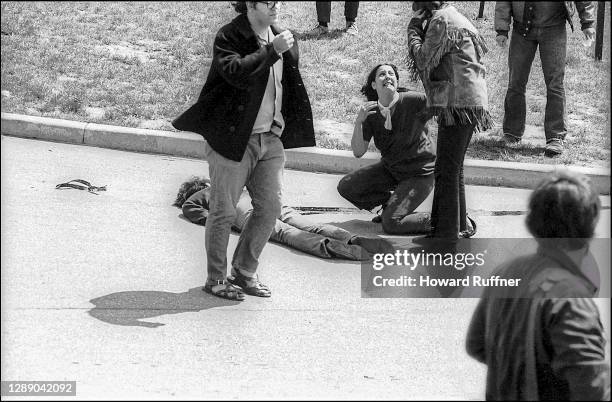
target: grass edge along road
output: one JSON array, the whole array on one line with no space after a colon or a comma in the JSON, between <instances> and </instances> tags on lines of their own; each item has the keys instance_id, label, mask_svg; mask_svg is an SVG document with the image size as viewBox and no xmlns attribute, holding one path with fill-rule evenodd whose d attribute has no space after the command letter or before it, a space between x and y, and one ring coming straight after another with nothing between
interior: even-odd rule
<instances>
[{"instance_id":1,"label":"grass edge along road","mask_svg":"<svg viewBox=\"0 0 612 402\"><path fill-rule=\"evenodd\" d=\"M211 62L212 44L216 31L236 15L228 2L221 2L119 3L91 2L2 2L2 111L130 127L171 130L170 121L196 101ZM368 71L378 62L393 62L400 68L400 85L422 91L421 83L409 82L405 63L406 27L412 12L410 2L361 2L358 16L359 36L343 35L343 2L333 2L329 35L300 40L300 67L311 101L317 128L317 145L323 148L349 149L353 123L358 107L364 100L359 91ZM568 27L568 51L565 82L569 133L566 153L553 159L543 157L544 137L542 129L546 96L539 56L535 59L527 89L527 122L530 126L522 145L506 147L499 140L499 127L486 133L475 134L467 158L523 162L571 164L593 167L610 165L609 103L609 22L605 28L603 61L599 62L587 55L579 22L575 15L573 34ZM507 50L496 47L493 26L494 2L486 2L483 19L476 19L480 2L450 2L473 20L491 49L485 58L491 112L498 126L503 118L503 103L507 82ZM281 23L299 33L304 33L316 24L315 2L286 2L281 7ZM433 136L437 125L431 124Z\"/></svg>"}]
</instances>

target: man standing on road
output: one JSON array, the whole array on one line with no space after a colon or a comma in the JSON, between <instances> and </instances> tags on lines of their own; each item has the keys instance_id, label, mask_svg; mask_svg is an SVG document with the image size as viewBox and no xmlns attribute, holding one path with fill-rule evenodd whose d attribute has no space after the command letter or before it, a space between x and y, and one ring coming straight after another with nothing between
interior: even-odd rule
<instances>
[{"instance_id":1,"label":"man standing on road","mask_svg":"<svg viewBox=\"0 0 612 402\"><path fill-rule=\"evenodd\" d=\"M279 1L253 2L237 1L232 4L240 15L219 30L214 40L212 65L197 103L172 122L176 129L200 133L207 140L206 153L211 179L210 208L205 236L208 276L204 290L216 296L233 300L244 300L244 293L264 297L271 296L269 288L260 282L256 274L260 254L268 240L281 210L281 190L285 158L284 149L315 145L311 106L298 67L299 54L297 44L290 30L281 30L277 25L280 5ZM232 259L232 275L226 279L227 269L227 249L231 227L236 215L236 206L245 184L252 199L253 211L240 236Z\"/></svg>"},{"instance_id":2,"label":"man standing on road","mask_svg":"<svg viewBox=\"0 0 612 402\"><path fill-rule=\"evenodd\" d=\"M605 339L598 309L592 298L596 297L598 285L597 273L590 270L594 261L588 250L600 214L600 200L585 176L559 171L541 183L531 195L526 225L537 241L539 247L537 253L519 257L498 268L496 274L503 278L520 279L520 287L487 287L473 315L466 341L468 355L487 365L486 400L610 400L610 368L605 355Z\"/></svg>"},{"instance_id":3,"label":"man standing on road","mask_svg":"<svg viewBox=\"0 0 612 402\"><path fill-rule=\"evenodd\" d=\"M526 108L525 91L536 50L539 46L540 56L547 92L544 127L546 139L545 156L552 157L562 154L567 131L565 109L566 100L564 86L567 41L566 22L574 29L572 18L577 8L582 28L586 41L592 41L595 36L594 21L594 2L573 2L569 1L559 2L520 2L496 1L494 27L497 33L496 41L499 46L506 47L511 20L514 21L508 56L509 82L504 104L503 139L507 144L519 143L525 131Z\"/></svg>"}]
</instances>

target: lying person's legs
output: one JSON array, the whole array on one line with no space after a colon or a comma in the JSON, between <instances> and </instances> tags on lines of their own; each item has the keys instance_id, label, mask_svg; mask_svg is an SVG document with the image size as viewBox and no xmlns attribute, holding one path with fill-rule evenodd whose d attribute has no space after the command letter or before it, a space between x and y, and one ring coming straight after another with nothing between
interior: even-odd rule
<instances>
[{"instance_id":1,"label":"lying person's legs","mask_svg":"<svg viewBox=\"0 0 612 402\"><path fill-rule=\"evenodd\" d=\"M369 256L368 252L358 245L352 245L347 243L348 239L345 241L339 240L298 228L292 225L277 219L276 224L270 239L272 241L287 245L298 250L323 258L342 258L352 260L368 260Z\"/></svg>"},{"instance_id":2,"label":"lying person's legs","mask_svg":"<svg viewBox=\"0 0 612 402\"><path fill-rule=\"evenodd\" d=\"M293 208L284 205L281 212L280 220L285 223L301 230L317 234L344 242L344 243L348 243L353 236L350 232L336 226L323 223L312 222Z\"/></svg>"},{"instance_id":3,"label":"lying person's legs","mask_svg":"<svg viewBox=\"0 0 612 402\"><path fill-rule=\"evenodd\" d=\"M311 223L291 207L283 206L281 210L281 218L276 220L275 225L269 240L286 245L306 253L322 258L343 258L353 260L369 260L369 253L360 246L347 244L353 235L345 230L331 225ZM242 231L253 210L250 197L244 191L236 207L237 215L232 228L238 232Z\"/></svg>"},{"instance_id":4,"label":"lying person's legs","mask_svg":"<svg viewBox=\"0 0 612 402\"><path fill-rule=\"evenodd\" d=\"M427 212L414 212L417 207L428 197L434 187L434 176L431 174L423 176L414 176L400 182L389 199L385 208L382 214L382 222L383 230L389 234L419 234L431 232L431 214Z\"/></svg>"}]
</instances>

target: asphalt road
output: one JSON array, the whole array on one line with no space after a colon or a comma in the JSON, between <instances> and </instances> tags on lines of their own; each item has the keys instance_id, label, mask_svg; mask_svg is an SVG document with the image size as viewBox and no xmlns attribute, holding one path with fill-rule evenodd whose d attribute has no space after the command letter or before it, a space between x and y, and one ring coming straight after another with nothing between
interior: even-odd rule
<instances>
[{"instance_id":1,"label":"asphalt road","mask_svg":"<svg viewBox=\"0 0 612 402\"><path fill-rule=\"evenodd\" d=\"M476 299L361 298L359 262L319 259L273 243L266 247L261 258L260 278L273 289L271 299L248 297L244 303L228 302L201 292L205 277L204 229L181 218L179 210L171 206L180 183L192 175L207 173L207 164L202 161L40 141L2 136L2 212L1 372L3 380L77 380L77 399L484 399L485 367L469 358L464 351L464 336ZM523 221L528 190L469 186L467 190L468 204L479 225L478 237L528 237ZM284 196L286 205L320 207L351 207L334 189L341 176L286 170ZM312 219L329 222L369 236L382 236L379 226L369 223L370 213L351 212L311 215ZM108 190L97 195L79 190L55 190L55 185L79 177ZM596 236L610 238L610 197L601 197L605 208ZM609 340L609 299L599 299ZM233 234L230 241L230 253L238 238ZM420 209L431 208L431 196Z\"/></svg>"}]
</instances>

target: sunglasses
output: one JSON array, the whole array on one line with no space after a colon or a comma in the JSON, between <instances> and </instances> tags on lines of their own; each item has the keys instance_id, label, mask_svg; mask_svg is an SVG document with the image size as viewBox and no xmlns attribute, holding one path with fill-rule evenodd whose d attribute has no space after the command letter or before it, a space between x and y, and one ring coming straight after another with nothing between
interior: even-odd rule
<instances>
[{"instance_id":1,"label":"sunglasses","mask_svg":"<svg viewBox=\"0 0 612 402\"><path fill-rule=\"evenodd\" d=\"M281 1L260 1L256 3L261 3L266 5L268 9L272 9L276 7L277 7L280 2Z\"/></svg>"}]
</instances>

